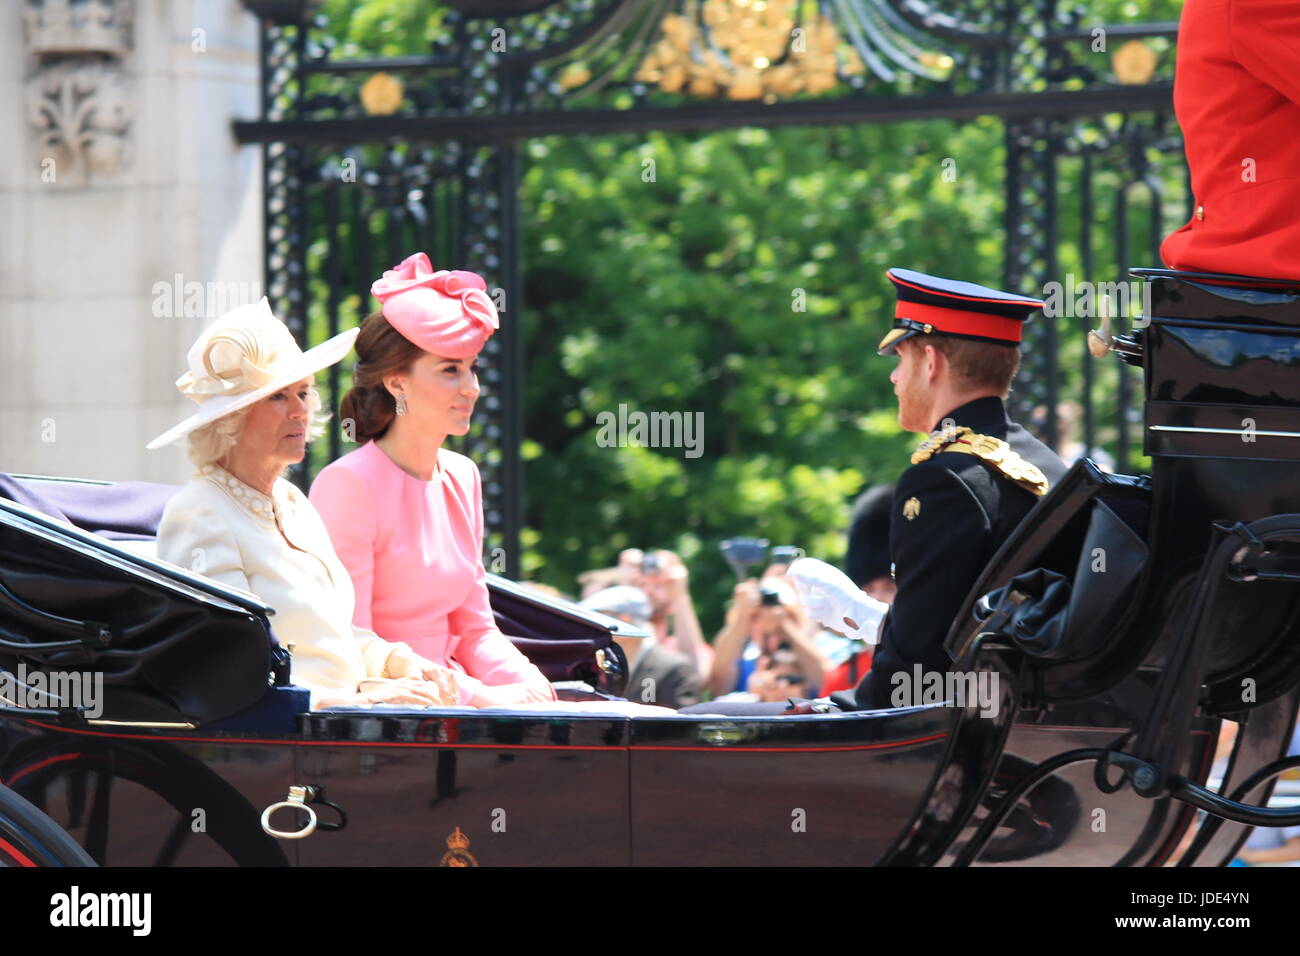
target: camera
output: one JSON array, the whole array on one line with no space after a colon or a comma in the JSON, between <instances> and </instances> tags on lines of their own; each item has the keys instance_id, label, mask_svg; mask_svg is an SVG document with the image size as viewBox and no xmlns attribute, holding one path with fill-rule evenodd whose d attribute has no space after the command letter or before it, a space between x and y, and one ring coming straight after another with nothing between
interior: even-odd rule
<instances>
[{"instance_id":1,"label":"camera","mask_svg":"<svg viewBox=\"0 0 1300 956\"><path fill-rule=\"evenodd\" d=\"M768 546L768 540L745 537L736 537L720 542L719 547L724 557L740 580L747 578L749 567L762 562Z\"/></svg>"},{"instance_id":2,"label":"camera","mask_svg":"<svg viewBox=\"0 0 1300 956\"><path fill-rule=\"evenodd\" d=\"M640 567L641 574L648 576L659 572L661 568L661 563L657 555L647 552L643 556Z\"/></svg>"},{"instance_id":3,"label":"camera","mask_svg":"<svg viewBox=\"0 0 1300 956\"><path fill-rule=\"evenodd\" d=\"M760 602L761 606L779 606L781 602L780 599L780 592L776 589L766 585L760 588Z\"/></svg>"},{"instance_id":4,"label":"camera","mask_svg":"<svg viewBox=\"0 0 1300 956\"><path fill-rule=\"evenodd\" d=\"M749 569L755 565L761 565L767 556L769 543L766 539L746 537L736 537L720 542L719 547L725 559L735 572L738 578L742 580L749 576ZM793 546L776 546L771 549L769 561L772 565L788 565L804 555L803 549Z\"/></svg>"},{"instance_id":5,"label":"camera","mask_svg":"<svg viewBox=\"0 0 1300 956\"><path fill-rule=\"evenodd\" d=\"M771 550L770 563L774 565L789 565L804 555L802 549L794 546L774 546Z\"/></svg>"}]
</instances>

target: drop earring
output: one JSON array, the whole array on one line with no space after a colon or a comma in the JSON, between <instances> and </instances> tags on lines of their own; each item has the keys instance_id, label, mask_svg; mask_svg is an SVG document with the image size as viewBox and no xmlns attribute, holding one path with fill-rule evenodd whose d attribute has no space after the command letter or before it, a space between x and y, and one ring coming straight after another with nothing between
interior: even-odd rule
<instances>
[{"instance_id":1,"label":"drop earring","mask_svg":"<svg viewBox=\"0 0 1300 956\"><path fill-rule=\"evenodd\" d=\"M396 398L396 415L403 416L407 414L407 406L404 393L399 393Z\"/></svg>"}]
</instances>

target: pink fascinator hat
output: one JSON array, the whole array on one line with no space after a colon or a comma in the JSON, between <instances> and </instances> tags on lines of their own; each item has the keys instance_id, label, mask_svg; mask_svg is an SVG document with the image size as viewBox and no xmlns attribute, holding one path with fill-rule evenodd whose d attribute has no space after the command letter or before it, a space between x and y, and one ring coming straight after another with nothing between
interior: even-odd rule
<instances>
[{"instance_id":1,"label":"pink fascinator hat","mask_svg":"<svg viewBox=\"0 0 1300 956\"><path fill-rule=\"evenodd\" d=\"M398 266L385 272L371 287L372 294L382 303L382 313L391 325L407 339L425 351L450 358L466 358L479 352L485 342L499 327L498 314L483 279L475 273L464 271L433 270L429 258L422 252L408 257Z\"/></svg>"}]
</instances>

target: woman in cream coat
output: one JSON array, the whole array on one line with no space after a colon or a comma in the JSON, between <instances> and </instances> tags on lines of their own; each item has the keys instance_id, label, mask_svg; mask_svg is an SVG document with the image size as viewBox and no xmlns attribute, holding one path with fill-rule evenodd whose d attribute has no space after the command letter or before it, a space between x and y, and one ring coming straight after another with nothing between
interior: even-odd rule
<instances>
[{"instance_id":1,"label":"woman in cream coat","mask_svg":"<svg viewBox=\"0 0 1300 956\"><path fill-rule=\"evenodd\" d=\"M313 385L314 373L340 360L351 346L357 330L348 331L304 353L264 300L220 318L202 334L188 355L189 369L176 386L199 404L199 412L149 443L154 449L189 434L189 454L198 467L190 482L169 502L158 531L159 557L220 582L250 592L275 609L271 627L291 655L293 681L311 690L311 708L378 703L437 707L459 702L455 679L448 669L417 656L407 644L384 641L369 630L353 626L354 588L313 505L280 473L302 459L320 401Z\"/></svg>"}]
</instances>

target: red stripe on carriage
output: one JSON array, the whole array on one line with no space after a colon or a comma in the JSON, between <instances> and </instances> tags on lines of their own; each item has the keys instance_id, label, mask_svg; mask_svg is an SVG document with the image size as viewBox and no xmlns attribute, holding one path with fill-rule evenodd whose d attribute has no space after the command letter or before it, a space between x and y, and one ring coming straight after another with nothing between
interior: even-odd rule
<instances>
[{"instance_id":1,"label":"red stripe on carriage","mask_svg":"<svg viewBox=\"0 0 1300 956\"><path fill-rule=\"evenodd\" d=\"M3 782L11 787L14 782L31 773L50 765L75 759L83 755L79 753L72 753L54 756L40 761L24 768Z\"/></svg>"},{"instance_id":2,"label":"red stripe on carriage","mask_svg":"<svg viewBox=\"0 0 1300 956\"><path fill-rule=\"evenodd\" d=\"M57 732L136 741L149 741L153 740L234 745L270 745L387 748L518 750L601 751L649 750L748 753L801 753L857 751L903 747L945 739L949 734L944 733L906 740L834 747L808 747L722 748L710 745L694 746L663 746L626 744L605 746L591 745L542 745L522 744L427 742L324 741L279 738L265 739L234 737L217 738L193 736L124 734L70 728L27 719L30 724Z\"/></svg>"},{"instance_id":3,"label":"red stripe on carriage","mask_svg":"<svg viewBox=\"0 0 1300 956\"><path fill-rule=\"evenodd\" d=\"M925 737L899 741L891 741L872 744L848 745L837 747L745 747L723 748L712 746L656 746L652 745L640 746L633 745L633 749L639 751L681 751L751 753L799 753L856 751L893 748L942 740L949 736L946 732Z\"/></svg>"}]
</instances>

